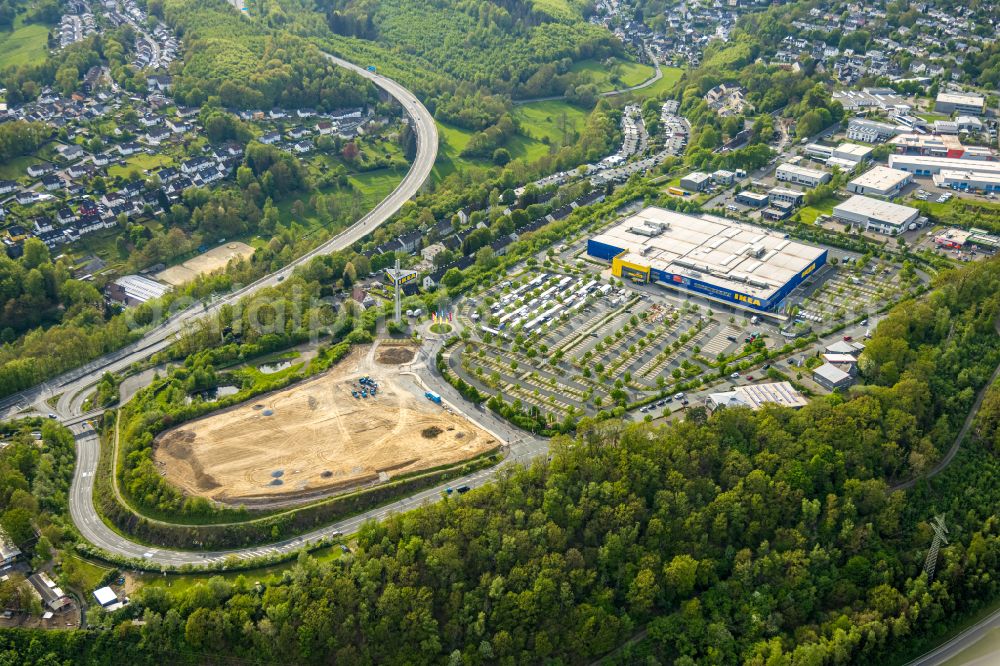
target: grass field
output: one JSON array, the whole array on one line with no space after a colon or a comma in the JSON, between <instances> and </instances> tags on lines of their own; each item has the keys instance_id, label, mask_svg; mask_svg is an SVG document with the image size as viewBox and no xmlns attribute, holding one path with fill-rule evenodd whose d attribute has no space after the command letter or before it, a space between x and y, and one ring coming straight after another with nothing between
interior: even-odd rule
<instances>
[{"instance_id":1,"label":"grass field","mask_svg":"<svg viewBox=\"0 0 1000 666\"><path fill-rule=\"evenodd\" d=\"M370 210L396 188L406 173L404 169L379 169L349 176L350 183L362 193L365 209Z\"/></svg>"},{"instance_id":2,"label":"grass field","mask_svg":"<svg viewBox=\"0 0 1000 666\"><path fill-rule=\"evenodd\" d=\"M163 167L172 165L173 161L170 157L162 154L150 154L140 153L126 158L124 166L116 165L108 168L108 175L113 178L117 176L126 177L134 170L137 170L142 176L142 172L157 169Z\"/></svg>"},{"instance_id":3,"label":"grass field","mask_svg":"<svg viewBox=\"0 0 1000 666\"><path fill-rule=\"evenodd\" d=\"M492 162L484 159L473 159L461 157L461 153L475 132L438 122L439 139L439 152L433 173L436 180L440 180L459 169L465 171L486 168L492 166ZM548 152L549 147L540 141L533 133L531 136L516 136L509 140L506 146L513 159L536 160Z\"/></svg>"},{"instance_id":4,"label":"grass field","mask_svg":"<svg viewBox=\"0 0 1000 666\"><path fill-rule=\"evenodd\" d=\"M655 70L650 66L638 63L618 61L610 70L597 60L586 60L575 63L569 70L576 73L587 73L601 92L609 91L621 87L630 87L639 84L653 76ZM612 71L618 73L618 78L612 81Z\"/></svg>"},{"instance_id":5,"label":"grass field","mask_svg":"<svg viewBox=\"0 0 1000 666\"><path fill-rule=\"evenodd\" d=\"M841 202L835 197L829 197L811 206L804 206L798 213L802 222L806 224L813 224L820 215L824 214L828 215L832 214L833 207Z\"/></svg>"},{"instance_id":6,"label":"grass field","mask_svg":"<svg viewBox=\"0 0 1000 666\"><path fill-rule=\"evenodd\" d=\"M22 178L26 176L26 170L30 165L38 163L40 160L32 156L15 157L0 163L0 179L15 180Z\"/></svg>"},{"instance_id":7,"label":"grass field","mask_svg":"<svg viewBox=\"0 0 1000 666\"><path fill-rule=\"evenodd\" d=\"M672 90L681 77L684 71L682 68L661 66L662 78L651 86L635 91L631 94L636 97L642 99L653 97L658 97Z\"/></svg>"},{"instance_id":8,"label":"grass field","mask_svg":"<svg viewBox=\"0 0 1000 666\"><path fill-rule=\"evenodd\" d=\"M0 69L43 61L48 54L47 43L49 26L41 24L23 25L23 16L18 16L15 20L13 31L0 31Z\"/></svg>"},{"instance_id":9,"label":"grass field","mask_svg":"<svg viewBox=\"0 0 1000 666\"><path fill-rule=\"evenodd\" d=\"M535 102L517 106L515 110L515 116L519 121L524 132L539 142L547 136L553 144L563 143L564 131L582 130L588 114L587 111L561 100L551 101Z\"/></svg>"}]
</instances>

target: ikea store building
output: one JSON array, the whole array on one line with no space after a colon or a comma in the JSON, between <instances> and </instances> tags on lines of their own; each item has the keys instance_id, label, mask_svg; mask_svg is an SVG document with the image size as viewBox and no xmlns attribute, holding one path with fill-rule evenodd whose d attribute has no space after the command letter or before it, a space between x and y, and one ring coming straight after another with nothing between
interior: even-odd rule
<instances>
[{"instance_id":1,"label":"ikea store building","mask_svg":"<svg viewBox=\"0 0 1000 666\"><path fill-rule=\"evenodd\" d=\"M706 296L741 307L766 312L775 311L792 290L827 261L827 250L796 242L763 228L709 215L699 217L657 208L647 208L590 239L588 243L588 254L611 263L613 276L651 283Z\"/></svg>"}]
</instances>

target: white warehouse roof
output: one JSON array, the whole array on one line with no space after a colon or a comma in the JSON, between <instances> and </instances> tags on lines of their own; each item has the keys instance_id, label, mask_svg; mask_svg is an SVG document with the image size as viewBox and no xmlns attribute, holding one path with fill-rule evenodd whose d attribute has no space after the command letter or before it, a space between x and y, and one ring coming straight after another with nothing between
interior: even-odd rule
<instances>
[{"instance_id":1,"label":"white warehouse roof","mask_svg":"<svg viewBox=\"0 0 1000 666\"><path fill-rule=\"evenodd\" d=\"M902 226L912 221L918 212L917 209L859 195L855 195L833 208L834 217L841 217L841 214L847 214L848 218L857 217L867 218L895 226Z\"/></svg>"},{"instance_id":2,"label":"white warehouse roof","mask_svg":"<svg viewBox=\"0 0 1000 666\"><path fill-rule=\"evenodd\" d=\"M868 190L874 190L886 192L897 188L911 179L913 175L908 172L880 165L874 167L865 173L850 181L849 185L855 188L860 188Z\"/></svg>"}]
</instances>

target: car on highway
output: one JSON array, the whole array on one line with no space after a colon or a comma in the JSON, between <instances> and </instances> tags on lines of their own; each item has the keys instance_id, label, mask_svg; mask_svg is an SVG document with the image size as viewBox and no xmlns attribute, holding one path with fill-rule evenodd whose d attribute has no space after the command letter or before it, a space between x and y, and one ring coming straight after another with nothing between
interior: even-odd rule
<instances>
[{"instance_id":1,"label":"car on highway","mask_svg":"<svg viewBox=\"0 0 1000 666\"><path fill-rule=\"evenodd\" d=\"M460 486L457 490L458 493L463 494L469 492L470 488L469 486L465 485L464 486Z\"/></svg>"},{"instance_id":2,"label":"car on highway","mask_svg":"<svg viewBox=\"0 0 1000 666\"><path fill-rule=\"evenodd\" d=\"M48 413L48 418L51 419L57 419L57 415L53 413Z\"/></svg>"}]
</instances>

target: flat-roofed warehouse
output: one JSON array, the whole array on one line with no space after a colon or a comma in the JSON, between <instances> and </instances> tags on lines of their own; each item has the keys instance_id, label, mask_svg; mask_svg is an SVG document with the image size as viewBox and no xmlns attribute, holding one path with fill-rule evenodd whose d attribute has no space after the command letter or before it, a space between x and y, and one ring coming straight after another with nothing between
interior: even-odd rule
<instances>
[{"instance_id":1,"label":"flat-roofed warehouse","mask_svg":"<svg viewBox=\"0 0 1000 666\"><path fill-rule=\"evenodd\" d=\"M846 222L863 226L866 231L871 231L888 235L895 235L905 230L908 226L918 221L919 211L915 208L900 205L860 195L855 195L833 208L833 217Z\"/></svg>"},{"instance_id":2,"label":"flat-roofed warehouse","mask_svg":"<svg viewBox=\"0 0 1000 666\"><path fill-rule=\"evenodd\" d=\"M855 194L880 196L885 197L892 197L897 195L903 187L912 182L913 178L912 174L904 171L884 166L878 165L848 183L847 190Z\"/></svg>"},{"instance_id":3,"label":"flat-roofed warehouse","mask_svg":"<svg viewBox=\"0 0 1000 666\"><path fill-rule=\"evenodd\" d=\"M985 110L985 97L977 94L960 94L954 93L942 92L937 95L934 110L939 113L950 114L957 111L962 114L975 115L982 115Z\"/></svg>"},{"instance_id":4,"label":"flat-roofed warehouse","mask_svg":"<svg viewBox=\"0 0 1000 666\"><path fill-rule=\"evenodd\" d=\"M708 215L698 217L658 208L647 208L590 239L587 254L611 262L614 276L654 283L763 311L773 311L800 282L827 261L827 250L792 241L760 227Z\"/></svg>"}]
</instances>

